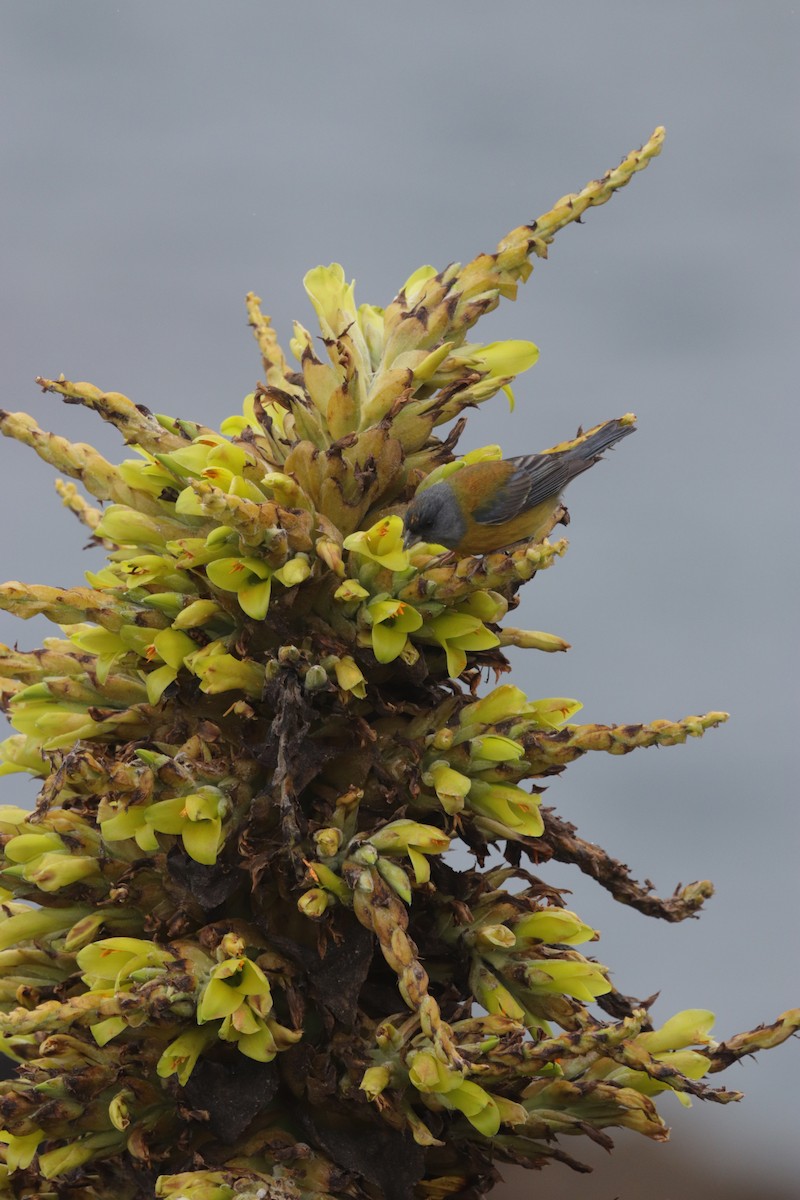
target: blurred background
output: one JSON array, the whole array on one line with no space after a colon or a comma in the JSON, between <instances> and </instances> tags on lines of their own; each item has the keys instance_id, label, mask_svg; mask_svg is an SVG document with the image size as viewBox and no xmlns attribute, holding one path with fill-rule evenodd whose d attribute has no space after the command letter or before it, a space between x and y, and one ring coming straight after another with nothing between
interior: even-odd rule
<instances>
[{"instance_id":1,"label":"blurred background","mask_svg":"<svg viewBox=\"0 0 800 1200\"><path fill-rule=\"evenodd\" d=\"M244 293L258 291L286 346L293 317L312 323L301 275L319 262L342 261L362 301L386 304L417 265L469 259L615 163L662 122L668 135L663 156L604 207L562 233L519 296L481 323L481 338L528 337L541 346L541 362L519 382L513 415L501 396L471 419L460 449L500 441L507 455L542 449L586 426L633 409L641 431L570 490L570 554L525 590L518 624L559 634L573 643L568 656L518 652L514 680L532 696L577 696L587 721L635 722L724 708L731 723L684 747L585 758L549 788L545 799L664 895L681 882L711 877L718 889L701 920L668 927L620 907L572 869L548 864L547 881L573 890L569 903L603 932L597 951L620 989L641 997L661 991L653 1015L659 1023L683 1007L711 1007L720 1038L769 1020L800 1001L797 849L797 489L798 11L791 3L706 0L660 5L453 0L395 5L137 0L130 3L40 1L0 5L0 140L2 403L117 460L125 456L113 429L37 390L34 375L87 379L153 408L219 425L257 381L261 366L244 318ZM672 1095L660 1102L674 1135L666 1147L621 1134L614 1157L567 1147L599 1164L590 1177L556 1166L528 1178L509 1170L499 1195L604 1200L723 1194L777 1200L796 1194L798 1046L795 1042L740 1066L718 1080L748 1093L741 1105L680 1107ZM0 444L2 577L70 586L96 562L75 519L59 508L50 469L20 446ZM32 648L49 630L38 618L24 627L2 615L0 639ZM33 798L23 780L4 780L4 802Z\"/></svg>"}]
</instances>

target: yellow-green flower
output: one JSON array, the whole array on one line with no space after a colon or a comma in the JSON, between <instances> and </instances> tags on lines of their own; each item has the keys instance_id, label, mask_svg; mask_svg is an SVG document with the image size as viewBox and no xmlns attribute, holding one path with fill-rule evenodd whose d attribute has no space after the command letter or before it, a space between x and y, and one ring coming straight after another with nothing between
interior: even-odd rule
<instances>
[{"instance_id":1,"label":"yellow-green flower","mask_svg":"<svg viewBox=\"0 0 800 1200\"><path fill-rule=\"evenodd\" d=\"M174 629L181 630L206 626L216 617L224 613L217 602L209 599L197 599L185 606L175 618L172 623Z\"/></svg>"},{"instance_id":2,"label":"yellow-green flower","mask_svg":"<svg viewBox=\"0 0 800 1200\"><path fill-rule=\"evenodd\" d=\"M398 600L375 598L366 608L372 623L371 638L373 652L380 663L388 663L400 656L406 646L408 633L416 631L423 623L421 614L410 604Z\"/></svg>"},{"instance_id":3,"label":"yellow-green flower","mask_svg":"<svg viewBox=\"0 0 800 1200\"><path fill-rule=\"evenodd\" d=\"M681 1011L665 1022L660 1028L637 1035L636 1042L644 1046L650 1054L658 1056L694 1045L715 1045L714 1039L709 1034L715 1020L715 1015L711 1010L691 1009Z\"/></svg>"},{"instance_id":4,"label":"yellow-green flower","mask_svg":"<svg viewBox=\"0 0 800 1200\"><path fill-rule=\"evenodd\" d=\"M526 1022L526 1011L516 998L494 973L479 958L474 957L469 979L470 988L478 1003L484 1007L490 1015L498 1015L520 1023Z\"/></svg>"},{"instance_id":5,"label":"yellow-green flower","mask_svg":"<svg viewBox=\"0 0 800 1200\"><path fill-rule=\"evenodd\" d=\"M481 1087L449 1068L429 1049L412 1052L408 1057L409 1081L420 1093L432 1096L444 1107L461 1111L475 1128L488 1137L497 1133L500 1125L500 1112L492 1096Z\"/></svg>"},{"instance_id":6,"label":"yellow-green flower","mask_svg":"<svg viewBox=\"0 0 800 1200\"><path fill-rule=\"evenodd\" d=\"M75 883L100 877L99 863L93 855L75 853L58 834L41 827L34 826L6 842L3 852L5 859L13 866L4 866L4 875L13 878L21 878L36 885L42 892L54 892Z\"/></svg>"},{"instance_id":7,"label":"yellow-green flower","mask_svg":"<svg viewBox=\"0 0 800 1200\"><path fill-rule=\"evenodd\" d=\"M272 1010L272 998L269 982L260 967L245 955L229 958L214 966L199 999L197 1011L198 1025L211 1020L230 1018L242 1007L265 1018Z\"/></svg>"},{"instance_id":8,"label":"yellow-green flower","mask_svg":"<svg viewBox=\"0 0 800 1200\"><path fill-rule=\"evenodd\" d=\"M180 669L189 655L196 653L197 647L188 634L173 628L158 631L154 637L149 658L159 657L164 665L156 668L144 676L148 699L151 705L157 704L166 688L177 678Z\"/></svg>"},{"instance_id":9,"label":"yellow-green flower","mask_svg":"<svg viewBox=\"0 0 800 1200\"><path fill-rule=\"evenodd\" d=\"M171 953L150 941L131 937L120 936L107 938L90 944L77 953L76 961L85 983L90 990L102 990L111 986L116 991L124 990L134 972L148 968L162 969L171 959Z\"/></svg>"},{"instance_id":10,"label":"yellow-green flower","mask_svg":"<svg viewBox=\"0 0 800 1200\"><path fill-rule=\"evenodd\" d=\"M334 599L344 603L365 599L369 596L368 590L361 585L357 580L348 578L338 587L334 593Z\"/></svg>"},{"instance_id":11,"label":"yellow-green flower","mask_svg":"<svg viewBox=\"0 0 800 1200\"><path fill-rule=\"evenodd\" d=\"M112 504L105 511L100 521L93 531L96 537L105 538L119 545L129 545L160 549L165 547L166 539L156 520L123 504Z\"/></svg>"},{"instance_id":12,"label":"yellow-green flower","mask_svg":"<svg viewBox=\"0 0 800 1200\"><path fill-rule=\"evenodd\" d=\"M500 644L499 637L486 628L479 618L465 613L445 612L431 620L423 629L423 634L442 646L446 653L448 673L451 678L457 678L467 665L467 652L490 649Z\"/></svg>"},{"instance_id":13,"label":"yellow-green flower","mask_svg":"<svg viewBox=\"0 0 800 1200\"><path fill-rule=\"evenodd\" d=\"M303 1031L294 1031L280 1025L271 1017L272 1001L270 985L262 970L245 955L223 961L213 968L209 980L201 994L197 1010L198 1025L221 1018L218 1036L225 1040L236 1042L240 1051L247 1056L263 1062L271 1061L277 1053L300 1039Z\"/></svg>"},{"instance_id":14,"label":"yellow-green flower","mask_svg":"<svg viewBox=\"0 0 800 1200\"><path fill-rule=\"evenodd\" d=\"M154 829L146 820L147 806L130 804L126 807L116 800L103 797L98 808L98 819L105 842L112 842L134 838L141 851L154 852L160 848Z\"/></svg>"},{"instance_id":15,"label":"yellow-green flower","mask_svg":"<svg viewBox=\"0 0 800 1200\"><path fill-rule=\"evenodd\" d=\"M5 1164L9 1172L13 1172L26 1169L32 1162L35 1156L39 1145L48 1135L41 1129L36 1127L29 1133L22 1135L15 1135L5 1130L0 1130L0 1141L6 1145Z\"/></svg>"},{"instance_id":16,"label":"yellow-green flower","mask_svg":"<svg viewBox=\"0 0 800 1200\"><path fill-rule=\"evenodd\" d=\"M556 907L549 907L523 916L513 924L514 933L518 940L537 941L548 944L576 945L596 939L598 935L594 929L583 922L577 914L568 910Z\"/></svg>"},{"instance_id":17,"label":"yellow-green flower","mask_svg":"<svg viewBox=\"0 0 800 1200\"><path fill-rule=\"evenodd\" d=\"M688 1047L695 1045L716 1045L708 1033L714 1021L714 1014L708 1010L685 1010L672 1017L659 1029L638 1034L632 1041L632 1048L641 1047L656 1060L694 1080L701 1079L708 1071L712 1061L705 1055ZM646 1072L619 1065L610 1059L600 1059L586 1072L590 1077L608 1079L622 1087L631 1087L645 1096L653 1096L666 1090L674 1090L680 1103L685 1107L691 1107L691 1099L687 1093L673 1088L669 1080L657 1080Z\"/></svg>"},{"instance_id":18,"label":"yellow-green flower","mask_svg":"<svg viewBox=\"0 0 800 1200\"><path fill-rule=\"evenodd\" d=\"M572 699L558 697L542 699L527 702L523 710L524 717L540 728L547 729L555 729L561 726L580 710L583 706L582 702Z\"/></svg>"},{"instance_id":19,"label":"yellow-green flower","mask_svg":"<svg viewBox=\"0 0 800 1200\"><path fill-rule=\"evenodd\" d=\"M403 547L403 522L399 516L392 515L376 523L367 530L354 533L344 539L344 548L352 551L377 563L391 572L407 570L410 565L408 553Z\"/></svg>"},{"instance_id":20,"label":"yellow-green flower","mask_svg":"<svg viewBox=\"0 0 800 1200\"><path fill-rule=\"evenodd\" d=\"M230 806L227 796L218 788L208 785L199 788L195 793L163 800L147 806L144 812L145 822L157 832L180 836L184 847L191 858L206 865L214 865L223 841L222 834L222 820L229 810Z\"/></svg>"},{"instance_id":21,"label":"yellow-green flower","mask_svg":"<svg viewBox=\"0 0 800 1200\"><path fill-rule=\"evenodd\" d=\"M265 561L257 557L221 557L206 564L206 574L211 583L222 590L235 593L239 604L243 611L254 620L263 620L266 616L270 600L272 571Z\"/></svg>"},{"instance_id":22,"label":"yellow-green flower","mask_svg":"<svg viewBox=\"0 0 800 1200\"><path fill-rule=\"evenodd\" d=\"M263 665L248 659L241 660L226 652L224 641L217 641L210 644L186 659L185 664L200 681L200 690L206 694L213 695L233 690L239 690L250 696L258 696L264 687L265 677L265 669Z\"/></svg>"},{"instance_id":23,"label":"yellow-green flower","mask_svg":"<svg viewBox=\"0 0 800 1200\"><path fill-rule=\"evenodd\" d=\"M159 1077L167 1078L175 1073L181 1086L185 1086L199 1057L206 1048L213 1043L216 1037L216 1031L212 1028L192 1028L181 1034L166 1047L158 1061L156 1068Z\"/></svg>"},{"instance_id":24,"label":"yellow-green flower","mask_svg":"<svg viewBox=\"0 0 800 1200\"><path fill-rule=\"evenodd\" d=\"M351 692L358 698L363 700L366 696L366 681L362 672L352 657L346 655L336 661L334 668L338 685L342 690Z\"/></svg>"},{"instance_id":25,"label":"yellow-green flower","mask_svg":"<svg viewBox=\"0 0 800 1200\"><path fill-rule=\"evenodd\" d=\"M297 908L303 915L313 920L319 920L331 905L336 903L335 899L332 894L320 887L314 887L302 893L297 902Z\"/></svg>"},{"instance_id":26,"label":"yellow-green flower","mask_svg":"<svg viewBox=\"0 0 800 1200\"><path fill-rule=\"evenodd\" d=\"M388 1086L391 1080L391 1069L386 1063L371 1066L364 1072L358 1089L364 1091L370 1101L374 1101Z\"/></svg>"},{"instance_id":27,"label":"yellow-green flower","mask_svg":"<svg viewBox=\"0 0 800 1200\"><path fill-rule=\"evenodd\" d=\"M519 716L527 703L527 696L518 688L508 683L497 687L479 700L466 706L460 711L459 722L462 726L477 725L492 725L512 717Z\"/></svg>"},{"instance_id":28,"label":"yellow-green flower","mask_svg":"<svg viewBox=\"0 0 800 1200\"><path fill-rule=\"evenodd\" d=\"M612 990L612 986L607 977L607 967L579 958L573 959L559 959L533 960L526 965L526 986L531 992L541 994L558 994L571 996L584 1002L590 1002Z\"/></svg>"},{"instance_id":29,"label":"yellow-green flower","mask_svg":"<svg viewBox=\"0 0 800 1200\"><path fill-rule=\"evenodd\" d=\"M442 853L448 849L450 842L450 837L437 827L420 823L404 818L390 823L369 837L365 845L374 847L381 855L390 854L407 854L411 862L417 883L427 883L430 878L430 865L425 855Z\"/></svg>"},{"instance_id":30,"label":"yellow-green flower","mask_svg":"<svg viewBox=\"0 0 800 1200\"><path fill-rule=\"evenodd\" d=\"M465 799L469 792L473 781L468 777L452 768L446 760L436 760L423 775L423 781L426 786L433 787L442 806L448 814L454 815L464 808Z\"/></svg>"},{"instance_id":31,"label":"yellow-green flower","mask_svg":"<svg viewBox=\"0 0 800 1200\"><path fill-rule=\"evenodd\" d=\"M472 738L470 744L470 754L473 765L482 760L488 763L515 761L519 760L524 754L524 746L511 738L496 734L489 734Z\"/></svg>"},{"instance_id":32,"label":"yellow-green flower","mask_svg":"<svg viewBox=\"0 0 800 1200\"><path fill-rule=\"evenodd\" d=\"M507 837L525 836L538 838L543 832L544 824L539 808L540 796L529 794L520 788L509 785L491 783L481 779L473 779L468 798L468 805L479 817L479 824L491 831Z\"/></svg>"}]
</instances>

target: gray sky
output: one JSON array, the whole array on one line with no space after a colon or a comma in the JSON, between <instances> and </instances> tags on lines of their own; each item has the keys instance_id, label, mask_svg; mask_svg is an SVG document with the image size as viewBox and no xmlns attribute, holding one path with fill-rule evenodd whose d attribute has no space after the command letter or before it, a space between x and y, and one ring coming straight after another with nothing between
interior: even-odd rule
<instances>
[{"instance_id":1,"label":"gray sky","mask_svg":"<svg viewBox=\"0 0 800 1200\"><path fill-rule=\"evenodd\" d=\"M0 3L0 295L3 353L2 407L29 410L45 426L124 458L112 433L86 414L37 392L35 374L90 380L153 408L218 424L258 379L259 360L245 323L243 294L257 290L286 345L293 317L312 323L301 276L319 262L342 261L362 301L385 304L417 265L468 259L612 165L663 122L668 136L663 156L606 206L562 233L513 306L507 303L480 326L482 337L529 337L541 347L540 363L518 383L515 414L499 398L472 419L461 448L499 440L508 454L543 449L586 425L633 410L641 431L570 490L570 554L528 588L518 623L560 634L574 645L569 655L518 654L515 681L533 696L577 696L589 721L642 721L722 708L734 714L728 726L687 747L583 760L547 791L560 812L666 894L679 882L711 877L719 887L702 920L668 927L622 909L564 867L544 868L548 880L574 888L573 906L604 933L597 951L623 990L643 996L660 989L657 1019L684 1007L712 1007L720 1037L757 1024L800 1002L797 920L797 633L797 377L798 12L791 4L696 0L670 4L445 0L402 4L180 0L119 3ZM769 1178L797 1176L795 1043L719 1078L748 1095L739 1107L661 1105L674 1128L674 1148L702 1145ZM52 472L21 447L0 443L2 576L60 584L80 583L82 532L52 492ZM47 628L2 617L0 638L35 645ZM7 803L20 795L14 779L3 787Z\"/></svg>"}]
</instances>

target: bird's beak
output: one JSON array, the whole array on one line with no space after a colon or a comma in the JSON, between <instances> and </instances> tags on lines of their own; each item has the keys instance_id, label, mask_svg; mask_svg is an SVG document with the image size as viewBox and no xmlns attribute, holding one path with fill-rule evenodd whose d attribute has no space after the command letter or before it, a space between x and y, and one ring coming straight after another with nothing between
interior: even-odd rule
<instances>
[{"instance_id":1,"label":"bird's beak","mask_svg":"<svg viewBox=\"0 0 800 1200\"><path fill-rule=\"evenodd\" d=\"M413 546L421 542L421 537L413 532L411 529L406 528L404 532L403 541L404 549L408 550Z\"/></svg>"}]
</instances>

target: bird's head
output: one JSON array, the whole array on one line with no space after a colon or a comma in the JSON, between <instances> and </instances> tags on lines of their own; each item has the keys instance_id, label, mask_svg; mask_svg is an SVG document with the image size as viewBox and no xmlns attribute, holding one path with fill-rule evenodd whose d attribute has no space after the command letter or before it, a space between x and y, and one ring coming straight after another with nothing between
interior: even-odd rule
<instances>
[{"instance_id":1,"label":"bird's head","mask_svg":"<svg viewBox=\"0 0 800 1200\"><path fill-rule=\"evenodd\" d=\"M466 531L466 520L462 513L456 492L448 481L432 485L416 495L409 506L404 519L404 545L406 549L418 543L430 543L452 548L458 544Z\"/></svg>"}]
</instances>

